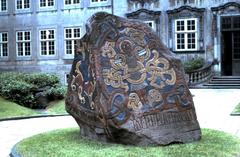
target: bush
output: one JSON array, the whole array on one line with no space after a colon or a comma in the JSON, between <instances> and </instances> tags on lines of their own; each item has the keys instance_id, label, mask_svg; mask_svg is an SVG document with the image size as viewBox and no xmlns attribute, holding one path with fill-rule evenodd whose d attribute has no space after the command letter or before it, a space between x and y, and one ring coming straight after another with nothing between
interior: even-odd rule
<instances>
[{"instance_id":1,"label":"bush","mask_svg":"<svg viewBox=\"0 0 240 157\"><path fill-rule=\"evenodd\" d=\"M204 63L204 59L202 58L193 58L193 59L188 61L184 63L184 68L185 72L190 72L198 69L202 67L203 67Z\"/></svg>"},{"instance_id":2,"label":"bush","mask_svg":"<svg viewBox=\"0 0 240 157\"><path fill-rule=\"evenodd\" d=\"M5 73L0 73L0 95L6 99L10 100L19 104L26 107L33 108L46 108L49 101L51 100L60 99L64 98L64 97L66 90L64 87L61 87L60 82L57 76L48 74L41 73L29 74L22 73L8 72L3 72Z\"/></svg>"}]
</instances>

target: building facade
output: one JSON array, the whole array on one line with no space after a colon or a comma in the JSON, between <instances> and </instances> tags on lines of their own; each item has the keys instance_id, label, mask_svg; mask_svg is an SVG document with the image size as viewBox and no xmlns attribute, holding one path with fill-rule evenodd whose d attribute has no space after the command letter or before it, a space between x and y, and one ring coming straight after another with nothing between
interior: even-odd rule
<instances>
[{"instance_id":1,"label":"building facade","mask_svg":"<svg viewBox=\"0 0 240 157\"><path fill-rule=\"evenodd\" d=\"M217 75L240 75L240 0L142 0L0 0L0 71L42 72L57 73L61 78L64 83L70 70L73 57L75 41L83 36L85 32L85 24L88 18L96 12L103 11L131 19L138 19L149 25L158 35L165 44L184 61L197 57L201 57L210 62L214 62L214 70Z\"/></svg>"}]
</instances>

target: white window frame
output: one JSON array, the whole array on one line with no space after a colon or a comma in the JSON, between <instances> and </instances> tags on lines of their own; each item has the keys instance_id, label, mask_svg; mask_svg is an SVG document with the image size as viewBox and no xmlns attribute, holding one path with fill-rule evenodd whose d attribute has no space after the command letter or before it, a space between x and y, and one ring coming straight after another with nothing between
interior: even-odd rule
<instances>
[{"instance_id":1,"label":"white window frame","mask_svg":"<svg viewBox=\"0 0 240 157\"><path fill-rule=\"evenodd\" d=\"M27 30L23 31L16 31L16 52L18 57L24 57L31 56L32 52L31 53L32 48L31 50L32 46L31 40L32 36L31 38L31 32L30 30ZM23 45L23 55L19 55L18 47L18 43L22 43ZM26 51L26 44L29 43L30 47L30 54L28 55ZM30 38L29 40L25 40L25 33L28 32L29 32L29 36ZM24 40L18 40L18 33L22 33L22 39Z\"/></svg>"},{"instance_id":2,"label":"white window frame","mask_svg":"<svg viewBox=\"0 0 240 157\"><path fill-rule=\"evenodd\" d=\"M4 32L0 32L0 58L4 58L9 56L9 43L8 45L9 37L8 32ZM3 56L3 48L2 44L7 44L7 56ZM7 34L7 41L2 41L2 35L5 33Z\"/></svg>"},{"instance_id":3,"label":"white window frame","mask_svg":"<svg viewBox=\"0 0 240 157\"><path fill-rule=\"evenodd\" d=\"M67 27L65 28L64 29L64 49L65 55L69 56L73 56L75 51L75 46L74 42L75 40L79 40L81 37L81 27ZM71 54L67 54L67 41L71 41L72 42L71 46L72 52ZM79 29L80 31L79 37L74 37L74 31L75 29ZM66 34L66 30L68 29L71 30L71 38L67 38Z\"/></svg>"},{"instance_id":4,"label":"white window frame","mask_svg":"<svg viewBox=\"0 0 240 157\"><path fill-rule=\"evenodd\" d=\"M50 5L49 7L48 2L51 0L45 0L46 2L46 6L41 6L41 0L39 0L39 8L54 8L56 3L55 0L53 0L53 5Z\"/></svg>"},{"instance_id":5,"label":"white window frame","mask_svg":"<svg viewBox=\"0 0 240 157\"><path fill-rule=\"evenodd\" d=\"M2 0L0 0L0 12L7 12L8 8L8 0L6 0L6 10L2 10Z\"/></svg>"},{"instance_id":6,"label":"white window frame","mask_svg":"<svg viewBox=\"0 0 240 157\"><path fill-rule=\"evenodd\" d=\"M40 44L38 45L40 45L39 49L40 53L40 56L55 56L56 54L56 29L51 28L49 29L43 29L39 30L39 38ZM54 52L53 54L49 54L49 49L50 45L49 42L54 42ZM42 42L46 42L46 53L48 54L42 54L42 48L41 50L42 46ZM46 39L41 39L41 33L42 31L46 31L46 35ZM54 34L54 38L52 39L49 38L50 33L49 35L47 32L54 30L52 31L54 31L53 36Z\"/></svg>"},{"instance_id":7,"label":"white window frame","mask_svg":"<svg viewBox=\"0 0 240 157\"><path fill-rule=\"evenodd\" d=\"M143 21L143 22L153 29L155 32L156 30L156 25L155 21L151 20L147 21ZM151 23L152 26L148 25Z\"/></svg>"},{"instance_id":8,"label":"white window frame","mask_svg":"<svg viewBox=\"0 0 240 157\"><path fill-rule=\"evenodd\" d=\"M198 22L197 18L188 18L184 19L176 19L175 22L175 41L174 46L175 44L175 50L178 51L196 51L198 48ZM190 34L191 33L195 33L195 48L188 48L188 34ZM177 44L178 44L177 41L177 34L184 34L184 49L178 49ZM187 20L188 21L193 21L191 20L195 21L195 30L188 30ZM177 28L177 22L180 21L184 21L184 30L183 30L178 31Z\"/></svg>"},{"instance_id":9,"label":"white window frame","mask_svg":"<svg viewBox=\"0 0 240 157\"><path fill-rule=\"evenodd\" d=\"M24 8L25 4L25 0L21 0L21 4L22 8L17 8L18 6L17 1L19 0L15 0L15 7L16 5L15 9L18 10L29 10L30 9L31 1L32 0L28 0L29 2L29 7L28 8Z\"/></svg>"},{"instance_id":10,"label":"white window frame","mask_svg":"<svg viewBox=\"0 0 240 157\"><path fill-rule=\"evenodd\" d=\"M67 4L66 5L65 0L62 1L64 1L64 5L67 6L76 6L80 5L81 1L82 0L79 0L79 3L74 3L74 0L70 0L71 2L71 4Z\"/></svg>"},{"instance_id":11,"label":"white window frame","mask_svg":"<svg viewBox=\"0 0 240 157\"><path fill-rule=\"evenodd\" d=\"M95 4L96 3L104 3L109 1L107 0L95 0L97 1L90 0L90 2Z\"/></svg>"}]
</instances>

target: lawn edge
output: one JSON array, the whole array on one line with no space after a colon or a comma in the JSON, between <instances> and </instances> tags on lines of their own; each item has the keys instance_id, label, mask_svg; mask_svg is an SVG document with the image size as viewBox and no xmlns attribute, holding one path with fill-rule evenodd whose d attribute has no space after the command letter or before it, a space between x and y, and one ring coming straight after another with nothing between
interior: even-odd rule
<instances>
[{"instance_id":1,"label":"lawn edge","mask_svg":"<svg viewBox=\"0 0 240 157\"><path fill-rule=\"evenodd\" d=\"M0 122L3 121L20 120L25 119L37 118L50 117L66 116L71 116L67 113L63 114L57 114L43 115L28 116L20 117L13 117L0 119Z\"/></svg>"}]
</instances>

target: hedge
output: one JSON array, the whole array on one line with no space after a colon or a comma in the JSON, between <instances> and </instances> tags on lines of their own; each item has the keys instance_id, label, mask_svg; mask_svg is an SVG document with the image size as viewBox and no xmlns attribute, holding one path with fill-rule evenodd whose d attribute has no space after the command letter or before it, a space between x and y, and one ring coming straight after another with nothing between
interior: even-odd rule
<instances>
[{"instance_id":1,"label":"hedge","mask_svg":"<svg viewBox=\"0 0 240 157\"><path fill-rule=\"evenodd\" d=\"M31 108L38 109L46 108L49 101L57 99L63 99L66 92L66 88L62 86L61 86L59 78L55 75L43 73L37 73L29 74L25 73L9 72L0 72L0 96L8 100L10 100L19 104L23 106Z\"/></svg>"}]
</instances>

